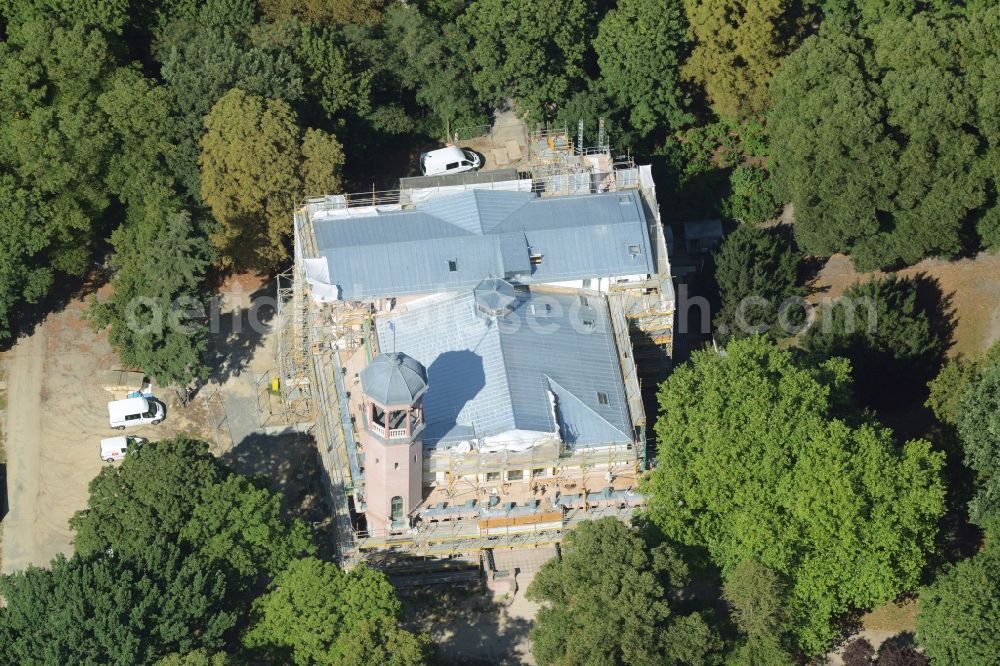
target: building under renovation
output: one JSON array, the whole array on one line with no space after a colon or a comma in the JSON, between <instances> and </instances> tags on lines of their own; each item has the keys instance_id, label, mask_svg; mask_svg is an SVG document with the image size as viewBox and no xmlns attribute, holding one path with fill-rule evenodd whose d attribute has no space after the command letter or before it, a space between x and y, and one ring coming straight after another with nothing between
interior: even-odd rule
<instances>
[{"instance_id":1,"label":"building under renovation","mask_svg":"<svg viewBox=\"0 0 1000 666\"><path fill-rule=\"evenodd\" d=\"M309 198L295 213L295 266L279 288L281 391L288 408L312 423L328 483L341 556L347 561L374 552L390 550L423 555L470 553L486 548L555 543L580 520L613 514L625 520L642 501L636 482L647 466L645 415L640 378L644 364L664 364L671 352L675 303L669 264L650 168L612 159L608 149L576 150L565 133L540 132L504 149L504 168L451 177L403 179L399 191Z\"/></svg>"}]
</instances>

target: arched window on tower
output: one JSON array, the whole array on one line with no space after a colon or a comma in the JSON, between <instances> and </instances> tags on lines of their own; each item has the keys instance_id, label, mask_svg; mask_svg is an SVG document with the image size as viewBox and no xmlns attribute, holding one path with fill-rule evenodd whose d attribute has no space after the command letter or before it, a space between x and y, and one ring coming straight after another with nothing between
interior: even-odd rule
<instances>
[{"instance_id":1,"label":"arched window on tower","mask_svg":"<svg viewBox=\"0 0 1000 666\"><path fill-rule=\"evenodd\" d=\"M394 523L401 521L403 516L403 498L400 496L394 496L391 500L390 521Z\"/></svg>"}]
</instances>

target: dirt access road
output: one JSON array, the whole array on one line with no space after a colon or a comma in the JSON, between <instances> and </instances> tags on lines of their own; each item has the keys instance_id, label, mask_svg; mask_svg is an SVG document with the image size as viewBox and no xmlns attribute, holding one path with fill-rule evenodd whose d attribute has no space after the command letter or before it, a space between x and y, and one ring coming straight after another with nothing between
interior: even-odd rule
<instances>
[{"instance_id":1,"label":"dirt access road","mask_svg":"<svg viewBox=\"0 0 1000 666\"><path fill-rule=\"evenodd\" d=\"M86 506L89 482L105 464L99 458L99 439L117 434L108 427L106 403L111 396L98 385L101 370L119 367L104 335L95 335L82 317L87 303L75 300L62 312L51 315L5 354L8 395L6 434L8 513L4 518L2 569L5 574L34 565L45 566L58 553L72 554L72 535L67 522L74 512ZM199 416L192 411L172 408L169 399L167 419L163 424L132 429L129 433L159 439L181 431L197 431L191 419Z\"/></svg>"}]
</instances>

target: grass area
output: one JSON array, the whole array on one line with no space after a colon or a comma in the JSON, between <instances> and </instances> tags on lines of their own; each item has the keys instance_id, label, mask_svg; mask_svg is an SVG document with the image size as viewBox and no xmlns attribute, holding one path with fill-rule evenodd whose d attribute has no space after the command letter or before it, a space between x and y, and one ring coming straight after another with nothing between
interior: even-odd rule
<instances>
[{"instance_id":1,"label":"grass area","mask_svg":"<svg viewBox=\"0 0 1000 666\"><path fill-rule=\"evenodd\" d=\"M914 632L916 628L916 621L918 610L918 604L916 599L909 599L900 603L890 602L867 613L861 617L861 622L864 629L871 631L908 632Z\"/></svg>"}]
</instances>

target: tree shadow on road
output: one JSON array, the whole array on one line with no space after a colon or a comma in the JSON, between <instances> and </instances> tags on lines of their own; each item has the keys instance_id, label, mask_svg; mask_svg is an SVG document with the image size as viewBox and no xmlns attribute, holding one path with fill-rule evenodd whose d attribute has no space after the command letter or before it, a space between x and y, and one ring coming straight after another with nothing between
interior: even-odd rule
<instances>
[{"instance_id":1,"label":"tree shadow on road","mask_svg":"<svg viewBox=\"0 0 1000 666\"><path fill-rule=\"evenodd\" d=\"M221 384L247 370L263 343L264 338L271 330L276 321L276 282L272 280L250 294L250 307L227 308L225 302L220 305L227 311L219 312L220 308L214 305L211 309L209 339L205 359L206 364L212 368L211 381Z\"/></svg>"}]
</instances>

